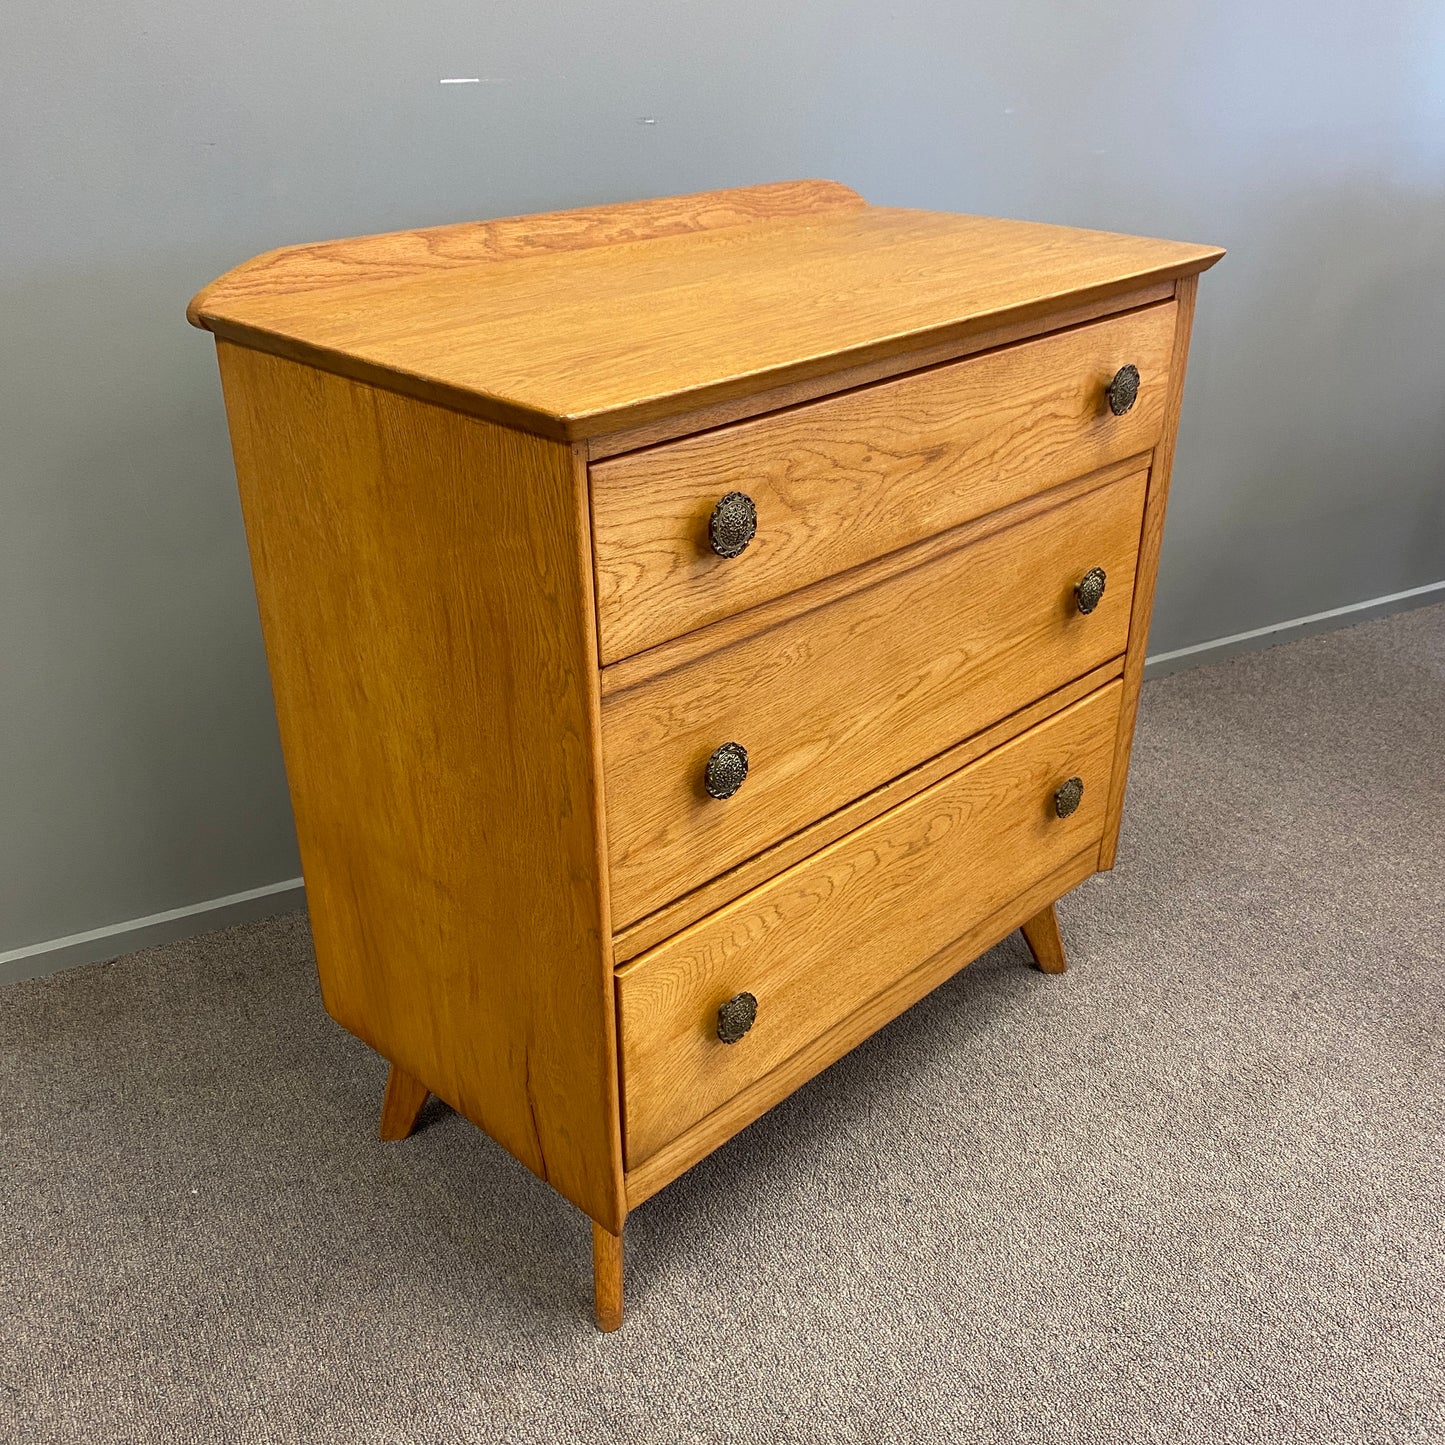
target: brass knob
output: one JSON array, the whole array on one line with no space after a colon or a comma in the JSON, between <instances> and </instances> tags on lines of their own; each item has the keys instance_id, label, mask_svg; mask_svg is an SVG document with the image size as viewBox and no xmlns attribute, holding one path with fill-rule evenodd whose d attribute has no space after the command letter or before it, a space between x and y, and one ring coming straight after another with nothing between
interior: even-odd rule
<instances>
[{"instance_id":1,"label":"brass knob","mask_svg":"<svg viewBox=\"0 0 1445 1445\"><path fill-rule=\"evenodd\" d=\"M1055 791L1054 798L1055 810L1059 818L1067 818L1076 811L1080 804L1084 789L1083 780L1076 776L1070 778Z\"/></svg>"},{"instance_id":2,"label":"brass knob","mask_svg":"<svg viewBox=\"0 0 1445 1445\"><path fill-rule=\"evenodd\" d=\"M1090 569L1076 585L1074 591L1077 609L1081 614L1088 615L1095 610L1103 596L1106 584L1106 574L1103 568L1095 567Z\"/></svg>"},{"instance_id":3,"label":"brass knob","mask_svg":"<svg viewBox=\"0 0 1445 1445\"><path fill-rule=\"evenodd\" d=\"M709 758L705 768L704 785L709 797L720 800L731 797L738 791L748 776L749 764L747 751L742 745L735 742L728 742L716 749Z\"/></svg>"},{"instance_id":4,"label":"brass knob","mask_svg":"<svg viewBox=\"0 0 1445 1445\"><path fill-rule=\"evenodd\" d=\"M1107 389L1106 394L1110 410L1116 416L1122 416L1130 410L1137 400L1140 384L1140 373L1134 364L1127 364L1118 370Z\"/></svg>"},{"instance_id":5,"label":"brass knob","mask_svg":"<svg viewBox=\"0 0 1445 1445\"><path fill-rule=\"evenodd\" d=\"M755 536L757 525L757 514L755 504L747 494L734 491L723 496L714 507L709 522L709 540L712 550L720 557L727 559L737 557L746 549Z\"/></svg>"},{"instance_id":6,"label":"brass knob","mask_svg":"<svg viewBox=\"0 0 1445 1445\"><path fill-rule=\"evenodd\" d=\"M756 1020L757 1010L757 1000L751 993L743 992L730 999L719 1007L717 1019L717 1038L725 1044L735 1044L750 1030Z\"/></svg>"}]
</instances>

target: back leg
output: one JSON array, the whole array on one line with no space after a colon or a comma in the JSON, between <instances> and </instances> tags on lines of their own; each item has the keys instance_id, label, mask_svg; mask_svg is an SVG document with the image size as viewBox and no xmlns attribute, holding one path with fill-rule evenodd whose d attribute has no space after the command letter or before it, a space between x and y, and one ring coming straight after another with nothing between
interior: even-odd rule
<instances>
[{"instance_id":1,"label":"back leg","mask_svg":"<svg viewBox=\"0 0 1445 1445\"><path fill-rule=\"evenodd\" d=\"M399 1140L407 1138L413 1131L418 1117L429 1096L429 1091L425 1086L392 1063L386 1087L380 1121L379 1133L382 1140Z\"/></svg>"}]
</instances>

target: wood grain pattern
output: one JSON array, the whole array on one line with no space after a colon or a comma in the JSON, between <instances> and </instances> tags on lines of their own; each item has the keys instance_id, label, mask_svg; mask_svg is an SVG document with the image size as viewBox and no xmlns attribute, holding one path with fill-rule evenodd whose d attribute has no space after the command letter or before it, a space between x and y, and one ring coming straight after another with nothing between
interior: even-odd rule
<instances>
[{"instance_id":1,"label":"wood grain pattern","mask_svg":"<svg viewBox=\"0 0 1445 1445\"><path fill-rule=\"evenodd\" d=\"M830 814L616 933L613 942L615 964L627 961L884 812L1121 675L1123 660L1120 656L1091 671Z\"/></svg>"},{"instance_id":2,"label":"wood grain pattern","mask_svg":"<svg viewBox=\"0 0 1445 1445\"><path fill-rule=\"evenodd\" d=\"M193 325L206 327L206 315L240 301L338 289L360 283L393 281L449 269L730 227L760 220L861 208L866 204L857 193L834 181L801 180L481 221L475 221L285 247L248 260L205 287L191 302L186 315Z\"/></svg>"},{"instance_id":3,"label":"wood grain pattern","mask_svg":"<svg viewBox=\"0 0 1445 1445\"><path fill-rule=\"evenodd\" d=\"M812 584L604 667L601 676L601 695L606 698L672 672L811 611L888 580L1147 469L1152 454L1146 453L1072 480L950 530Z\"/></svg>"},{"instance_id":4,"label":"wood grain pattern","mask_svg":"<svg viewBox=\"0 0 1445 1445\"><path fill-rule=\"evenodd\" d=\"M417 1119L429 1096L429 1090L425 1085L393 1064L390 1069L385 1090L379 1128L379 1137L384 1141L404 1140L413 1132Z\"/></svg>"},{"instance_id":5,"label":"wood grain pattern","mask_svg":"<svg viewBox=\"0 0 1445 1445\"><path fill-rule=\"evenodd\" d=\"M616 976L623 1080L625 1152L629 1169L639 1163L976 925L1009 907L1010 900L1084 852L1096 856L1106 811L1121 684L1113 683L861 828L690 929L619 969ZM717 1011L722 1002L745 990L758 1000L757 1022L740 1042L728 1046L716 1039ZM1057 817L1052 792L1071 774L1085 779L1083 799L1071 817Z\"/></svg>"},{"instance_id":6,"label":"wood grain pattern","mask_svg":"<svg viewBox=\"0 0 1445 1445\"><path fill-rule=\"evenodd\" d=\"M955 942L938 951L917 968L888 985L840 1022L808 1043L775 1068L742 1089L639 1164L628 1169L626 1179L628 1207L633 1210L808 1081L1014 931L1048 902L1061 897L1096 870L1098 846L1091 846L1037 882L1025 887L999 911L968 928Z\"/></svg>"},{"instance_id":7,"label":"wood grain pattern","mask_svg":"<svg viewBox=\"0 0 1445 1445\"><path fill-rule=\"evenodd\" d=\"M1174 303L1170 302L595 465L590 468L601 657L608 663L950 528L1154 446L1163 425L1174 324ZM758 510L758 533L740 557L721 559L709 547L708 521L718 499L734 490L748 494ZM1138 365L1143 381L1137 403L1122 417L1112 415L1105 398L1107 386L1126 361Z\"/></svg>"},{"instance_id":8,"label":"wood grain pattern","mask_svg":"<svg viewBox=\"0 0 1445 1445\"><path fill-rule=\"evenodd\" d=\"M589 461L594 462L807 402L1030 339L1050 331L1061 330L1174 299L1174 281L1164 281L1082 304L1072 305L961 336L941 344L921 346L906 353L889 355L825 375L747 394L633 428L590 436L585 443Z\"/></svg>"},{"instance_id":9,"label":"wood grain pattern","mask_svg":"<svg viewBox=\"0 0 1445 1445\"><path fill-rule=\"evenodd\" d=\"M1146 480L1142 472L634 688L603 699L602 729L613 917L623 926L1123 651ZM746 747L752 768L740 792L722 802L706 796L701 781L709 754L729 740ZM1091 616L1077 612L1072 587L1094 565L1106 569L1110 585Z\"/></svg>"},{"instance_id":10,"label":"wood grain pattern","mask_svg":"<svg viewBox=\"0 0 1445 1445\"><path fill-rule=\"evenodd\" d=\"M596 754L598 702L584 469L571 449L222 342L219 351L240 489L296 822L324 1000L335 1018L474 1122L598 1222L617 1230L624 1216L606 887Z\"/></svg>"},{"instance_id":11,"label":"wood grain pattern","mask_svg":"<svg viewBox=\"0 0 1445 1445\"><path fill-rule=\"evenodd\" d=\"M1063 974L1067 968L1067 961L1055 907L1053 903L1024 922L1020 928L1028 947L1039 969L1048 974Z\"/></svg>"},{"instance_id":12,"label":"wood grain pattern","mask_svg":"<svg viewBox=\"0 0 1445 1445\"><path fill-rule=\"evenodd\" d=\"M282 294L213 294L197 306L198 321L221 336L553 438L575 439L629 428L722 402L1112 297L1204 269L1222 254L1214 248L1027 223L864 206L498 261Z\"/></svg>"},{"instance_id":13,"label":"wood grain pattern","mask_svg":"<svg viewBox=\"0 0 1445 1445\"><path fill-rule=\"evenodd\" d=\"M1124 696L1121 708L1111 796L1101 853L1100 868L1112 869L1116 858L1130 755L1146 656L1154 594L1184 387L1197 288L1197 277L1187 277L1178 282L1169 400L1161 439L1155 453L1141 528L1138 570L1133 600L1124 673Z\"/></svg>"}]
</instances>

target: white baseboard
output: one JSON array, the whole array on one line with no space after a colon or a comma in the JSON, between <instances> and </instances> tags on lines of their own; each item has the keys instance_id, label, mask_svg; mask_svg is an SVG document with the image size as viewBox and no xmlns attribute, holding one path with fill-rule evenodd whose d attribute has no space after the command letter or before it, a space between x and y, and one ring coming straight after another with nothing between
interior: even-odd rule
<instances>
[{"instance_id":1,"label":"white baseboard","mask_svg":"<svg viewBox=\"0 0 1445 1445\"><path fill-rule=\"evenodd\" d=\"M69 967L106 960L131 951L304 907L303 879L295 878L0 954L0 985L36 977ZM1357 622L1426 603L1445 591L1442 581L1151 656L1146 661L1145 676L1159 676L1189 665L1192 660L1207 662L1288 639L1281 634L1307 635L1345 617Z\"/></svg>"},{"instance_id":2,"label":"white baseboard","mask_svg":"<svg viewBox=\"0 0 1445 1445\"><path fill-rule=\"evenodd\" d=\"M300 908L304 905L303 879L292 879L56 939L0 954L0 985L37 977L74 966L108 960L136 950Z\"/></svg>"},{"instance_id":3,"label":"white baseboard","mask_svg":"<svg viewBox=\"0 0 1445 1445\"><path fill-rule=\"evenodd\" d=\"M1445 594L1445 580L1378 597L1150 656L1145 661L1145 678L1164 675L1190 665L1193 659L1203 664L1325 630L1339 619L1348 618L1354 624L1434 601L1434 594Z\"/></svg>"}]
</instances>

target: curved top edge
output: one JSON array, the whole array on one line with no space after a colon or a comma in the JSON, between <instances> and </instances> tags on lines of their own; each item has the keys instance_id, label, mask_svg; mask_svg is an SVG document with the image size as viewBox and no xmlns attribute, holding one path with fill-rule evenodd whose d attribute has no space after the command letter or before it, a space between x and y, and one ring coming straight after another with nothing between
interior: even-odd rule
<instances>
[{"instance_id":1,"label":"curved top edge","mask_svg":"<svg viewBox=\"0 0 1445 1445\"><path fill-rule=\"evenodd\" d=\"M417 229L290 246L263 253L231 269L199 291L187 307L188 322L208 330L206 318L232 300L314 291L361 282L397 279L416 274L559 251L580 250L664 236L720 229L771 219L864 208L868 204L855 191L834 180L807 179Z\"/></svg>"}]
</instances>

